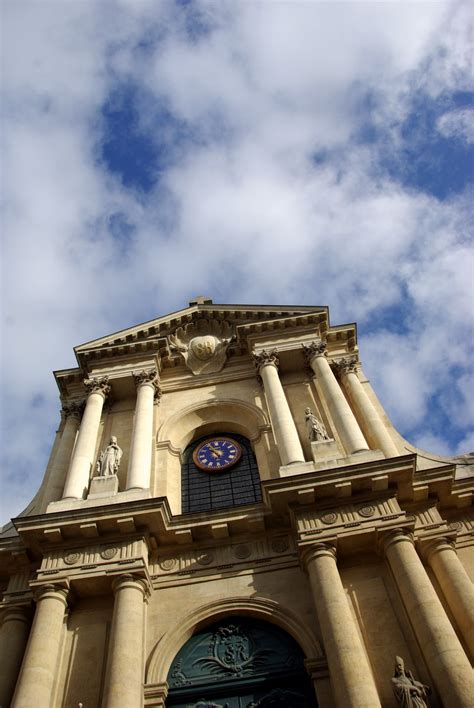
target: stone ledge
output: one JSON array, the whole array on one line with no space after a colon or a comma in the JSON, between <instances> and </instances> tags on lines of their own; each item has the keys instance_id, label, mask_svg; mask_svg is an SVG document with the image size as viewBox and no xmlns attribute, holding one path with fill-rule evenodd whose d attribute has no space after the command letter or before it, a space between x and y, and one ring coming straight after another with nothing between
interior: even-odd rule
<instances>
[{"instance_id":1,"label":"stone ledge","mask_svg":"<svg viewBox=\"0 0 474 708\"><path fill-rule=\"evenodd\" d=\"M89 498L85 500L81 499L80 500L66 499L55 502L51 502L46 509L46 513L69 511L90 508L107 505L113 505L125 502L142 500L151 498L151 494L150 489L132 489L125 491L116 493L115 495L102 495L98 498Z\"/></svg>"}]
</instances>

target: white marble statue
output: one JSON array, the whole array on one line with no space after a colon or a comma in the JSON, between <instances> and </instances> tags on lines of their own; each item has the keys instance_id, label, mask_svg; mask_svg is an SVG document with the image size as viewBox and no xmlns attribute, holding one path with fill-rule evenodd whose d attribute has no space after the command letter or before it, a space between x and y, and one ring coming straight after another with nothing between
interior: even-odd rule
<instances>
[{"instance_id":1,"label":"white marble statue","mask_svg":"<svg viewBox=\"0 0 474 708\"><path fill-rule=\"evenodd\" d=\"M109 444L100 454L97 464L97 472L99 476L107 476L116 475L118 470L123 453L121 448L118 445L116 436L111 436Z\"/></svg>"},{"instance_id":2,"label":"white marble statue","mask_svg":"<svg viewBox=\"0 0 474 708\"><path fill-rule=\"evenodd\" d=\"M319 441L330 440L329 436L323 423L314 415L309 407L305 409L305 420L309 438L311 442Z\"/></svg>"},{"instance_id":3,"label":"white marble statue","mask_svg":"<svg viewBox=\"0 0 474 708\"><path fill-rule=\"evenodd\" d=\"M397 656L395 659L395 673L392 679L392 687L399 706L402 708L427 708L427 704L424 700L431 691L430 687L415 680L411 672L405 669L403 658Z\"/></svg>"}]
</instances>

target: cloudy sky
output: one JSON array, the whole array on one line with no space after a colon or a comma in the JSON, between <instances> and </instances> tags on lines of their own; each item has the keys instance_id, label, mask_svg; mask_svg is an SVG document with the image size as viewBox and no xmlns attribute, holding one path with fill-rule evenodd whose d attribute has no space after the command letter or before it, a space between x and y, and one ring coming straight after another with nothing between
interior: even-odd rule
<instances>
[{"instance_id":1,"label":"cloudy sky","mask_svg":"<svg viewBox=\"0 0 474 708\"><path fill-rule=\"evenodd\" d=\"M332 324L358 321L362 363L396 426L411 441L434 452L452 454L474 450L473 372L471 367L473 286L472 217L474 114L471 60L472 12L468 2L332 2L84 0L2 0L3 181L2 310L2 520L21 511L40 483L59 418L59 400L51 370L75 365L72 346L183 307L199 293L221 303L309 304L330 306Z\"/></svg>"}]
</instances>

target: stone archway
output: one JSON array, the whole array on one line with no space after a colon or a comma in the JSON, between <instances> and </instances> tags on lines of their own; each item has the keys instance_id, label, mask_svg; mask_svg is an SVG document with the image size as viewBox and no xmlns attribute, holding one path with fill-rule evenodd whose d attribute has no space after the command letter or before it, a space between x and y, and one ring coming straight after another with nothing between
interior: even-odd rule
<instances>
[{"instance_id":1,"label":"stone archway","mask_svg":"<svg viewBox=\"0 0 474 708\"><path fill-rule=\"evenodd\" d=\"M220 399L212 399L185 407L168 418L158 431L156 446L156 468L159 472L153 482L153 496L166 496L174 514L181 513L181 488L180 481L182 454L188 444L193 440L203 435L224 432L240 434L250 441L256 457L261 479L269 478L270 472L270 457L269 450L271 446L270 435L271 427L265 412L253 404L230 398Z\"/></svg>"},{"instance_id":2,"label":"stone archway","mask_svg":"<svg viewBox=\"0 0 474 708\"><path fill-rule=\"evenodd\" d=\"M254 405L233 398L212 399L185 407L168 418L158 431L157 443L169 442L173 448L184 449L196 434L202 434L207 432L207 428L224 425L228 429L243 435L252 441L257 441L262 432L270 429L269 421L263 410Z\"/></svg>"},{"instance_id":3,"label":"stone archway","mask_svg":"<svg viewBox=\"0 0 474 708\"><path fill-rule=\"evenodd\" d=\"M277 602L264 598L228 598L197 607L186 618L182 619L164 635L154 647L147 662L145 692L147 706L163 706L168 689L166 680L173 661L181 649L192 636L201 630L221 620L233 616L252 618L275 625L292 637L300 647L306 658L305 662L307 666L316 667L321 680L325 682L327 675L327 664L320 645L313 633L291 610L284 608Z\"/></svg>"},{"instance_id":4,"label":"stone archway","mask_svg":"<svg viewBox=\"0 0 474 708\"><path fill-rule=\"evenodd\" d=\"M276 625L253 617L236 614L222 619L196 633L185 643L172 662L167 678L169 691L165 706L179 708L247 708L316 708L317 704L310 680L305 668L303 651L294 638Z\"/></svg>"}]
</instances>

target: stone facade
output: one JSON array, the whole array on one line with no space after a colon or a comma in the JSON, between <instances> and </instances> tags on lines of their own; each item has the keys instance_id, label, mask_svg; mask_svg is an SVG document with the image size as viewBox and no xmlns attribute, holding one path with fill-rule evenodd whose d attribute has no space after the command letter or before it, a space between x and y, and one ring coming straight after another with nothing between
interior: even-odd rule
<instances>
[{"instance_id":1,"label":"stone facade","mask_svg":"<svg viewBox=\"0 0 474 708\"><path fill-rule=\"evenodd\" d=\"M41 488L27 509L3 529L0 539L0 706L106 708L177 705L170 684L192 694L176 656L196 633L221 621L242 617L277 627L299 644L312 685L310 704L328 708L398 706L402 691L420 694L414 705L471 707L473 692L471 663L474 653L472 566L473 458L446 459L415 449L395 431L364 374L359 360L355 325L330 326L325 307L229 306L199 298L184 310L77 347L78 368L55 372L62 404L61 421ZM221 659L216 646L213 661L237 676L251 674ZM250 661L242 631L231 647ZM209 490L191 506L188 497L200 482ZM219 705L198 694L179 705ZM412 673L402 667L394 678L394 657L402 657ZM247 705L284 705L262 698ZM182 499L195 511L183 513ZM221 630L239 635L237 626Z\"/></svg>"}]
</instances>

